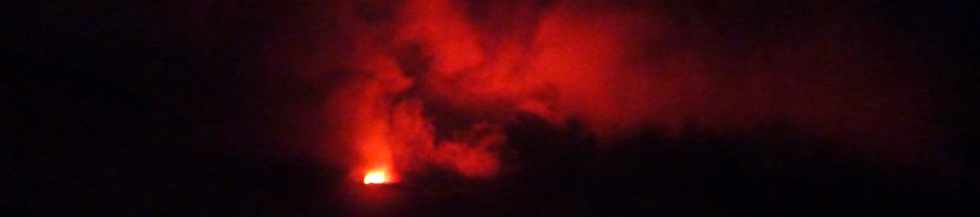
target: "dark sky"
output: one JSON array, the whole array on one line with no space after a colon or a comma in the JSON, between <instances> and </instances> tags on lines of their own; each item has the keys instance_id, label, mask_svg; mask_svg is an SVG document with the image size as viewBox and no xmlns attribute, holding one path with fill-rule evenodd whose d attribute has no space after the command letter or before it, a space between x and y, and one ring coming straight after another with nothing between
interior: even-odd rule
<instances>
[{"instance_id":1,"label":"dark sky","mask_svg":"<svg viewBox=\"0 0 980 217\"><path fill-rule=\"evenodd\" d=\"M793 33L808 32L808 26L828 26L838 23L871 28L847 34L854 41L874 41L883 47L853 45L876 56L861 59L884 71L860 77L856 84L916 84L894 87L898 93L919 93L930 109L907 115L904 109L882 109L889 114L871 120L901 126L906 117L929 116L925 123L938 139L908 145L896 152L879 139L842 141L781 120L759 122L733 131L709 121L684 122L668 131L658 126L642 127L602 147L586 121L557 126L531 114L504 124L509 143L513 144L501 158L506 168L518 168L490 180L472 180L441 169L428 170L402 186L373 189L350 183L348 169L324 163L340 153L318 153L322 144L324 98L352 74L318 70L342 66L348 44L333 1L202 1L46 2L41 4L40 17L15 21L38 25L37 31L14 31L15 44L4 49L14 66L13 78L3 85L13 132L11 164L6 173L14 182L0 212L27 212L32 216L372 216L401 215L436 216L874 216L971 216L969 200L978 192L973 128L970 90L977 67L976 4L953 1L911 2L801 3L761 0L739 2L715 1L614 2L608 5L644 12L663 12L685 29L668 35L678 50L699 50L713 68L749 71L753 63L740 63L757 46L777 44L784 48L795 44ZM875 131L881 138L908 138L900 129ZM385 4L373 5L364 16L385 18ZM795 79L823 78L804 70ZM490 1L474 1L473 14ZM807 58L787 58L809 67ZM750 106L741 112L768 111ZM736 79L725 84L749 86ZM858 114L879 114L877 109Z\"/></svg>"}]
</instances>

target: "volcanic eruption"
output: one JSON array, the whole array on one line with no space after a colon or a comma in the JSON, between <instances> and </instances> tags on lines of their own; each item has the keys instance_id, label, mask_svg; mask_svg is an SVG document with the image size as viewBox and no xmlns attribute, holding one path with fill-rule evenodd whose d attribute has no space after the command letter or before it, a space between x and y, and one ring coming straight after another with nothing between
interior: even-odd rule
<instances>
[{"instance_id":1,"label":"volcanic eruption","mask_svg":"<svg viewBox=\"0 0 980 217\"><path fill-rule=\"evenodd\" d=\"M541 3L514 1L499 4L479 1L407 0L396 4L384 1L362 1L338 3L334 13L345 51L334 70L344 73L330 91L325 117L331 121L326 143L343 145L353 155L339 164L363 175L365 185L394 176L410 178L413 174L436 168L474 179L491 179L509 167L500 159L510 140L506 132L520 116L532 116L561 129L571 122L581 123L601 147L635 135L644 129L660 129L665 135L675 135L690 123L724 132L740 132L765 122L788 122L810 134L849 144L891 144L887 147L864 145L855 149L876 154L887 153L884 158L900 162L917 147L909 145L934 138L927 124L930 106L918 89L926 85L904 75L894 75L893 79L879 79L870 72L892 70L876 61L901 49L870 49L876 42L835 30L841 26L825 25L823 21L792 17L796 23L784 26L795 38L794 42L761 40L732 43L752 44L751 49L713 47L709 44L734 40L717 33L696 31L657 7L635 8L622 4L581 1L549 1ZM820 19L847 20L847 16L829 15ZM869 28L866 35L880 34ZM851 45L864 43L868 49Z\"/></svg>"},{"instance_id":2,"label":"volcanic eruption","mask_svg":"<svg viewBox=\"0 0 980 217\"><path fill-rule=\"evenodd\" d=\"M28 161L3 171L24 184L13 185L12 200L3 200L4 210L36 212L28 216L542 216L959 216L961 210L976 210L969 199L980 191L974 121L970 120L977 67L976 1L678 0L216 0L168 1L41 1L41 15L20 19L41 32L10 31L19 41L4 49L18 66L3 86L10 131L8 158Z\"/></svg>"}]
</instances>

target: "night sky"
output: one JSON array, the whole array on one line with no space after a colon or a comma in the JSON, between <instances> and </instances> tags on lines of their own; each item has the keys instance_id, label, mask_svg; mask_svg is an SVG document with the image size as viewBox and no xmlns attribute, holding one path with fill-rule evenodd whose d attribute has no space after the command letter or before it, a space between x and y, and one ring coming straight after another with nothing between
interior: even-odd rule
<instances>
[{"instance_id":1,"label":"night sky","mask_svg":"<svg viewBox=\"0 0 980 217\"><path fill-rule=\"evenodd\" d=\"M980 183L977 165L971 90L977 68L976 3L949 1L913 2L861 1L390 1L208 1L42 2L39 19L18 20L39 31L13 31L14 43L4 49L15 70L2 86L10 126L8 180L14 180L0 210L12 216L974 216ZM398 176L398 183L364 186L361 176L380 165Z\"/></svg>"}]
</instances>

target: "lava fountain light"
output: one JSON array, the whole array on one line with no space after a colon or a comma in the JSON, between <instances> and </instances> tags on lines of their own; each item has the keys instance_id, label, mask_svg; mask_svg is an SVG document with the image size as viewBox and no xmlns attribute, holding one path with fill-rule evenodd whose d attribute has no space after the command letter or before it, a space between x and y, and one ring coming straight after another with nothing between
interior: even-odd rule
<instances>
[{"instance_id":1,"label":"lava fountain light","mask_svg":"<svg viewBox=\"0 0 980 217\"><path fill-rule=\"evenodd\" d=\"M364 177L363 182L368 185L373 184L384 184L389 182L389 179L385 171L381 170L374 170L376 171L371 171L367 173Z\"/></svg>"}]
</instances>

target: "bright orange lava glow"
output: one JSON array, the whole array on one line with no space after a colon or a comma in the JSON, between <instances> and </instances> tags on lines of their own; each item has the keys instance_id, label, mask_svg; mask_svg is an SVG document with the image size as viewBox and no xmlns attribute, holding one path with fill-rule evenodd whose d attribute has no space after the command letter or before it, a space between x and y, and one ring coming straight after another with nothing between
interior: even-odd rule
<instances>
[{"instance_id":1,"label":"bright orange lava glow","mask_svg":"<svg viewBox=\"0 0 980 217\"><path fill-rule=\"evenodd\" d=\"M384 171L371 171L366 174L363 180L364 184L383 184L388 182L389 181L387 175Z\"/></svg>"}]
</instances>

